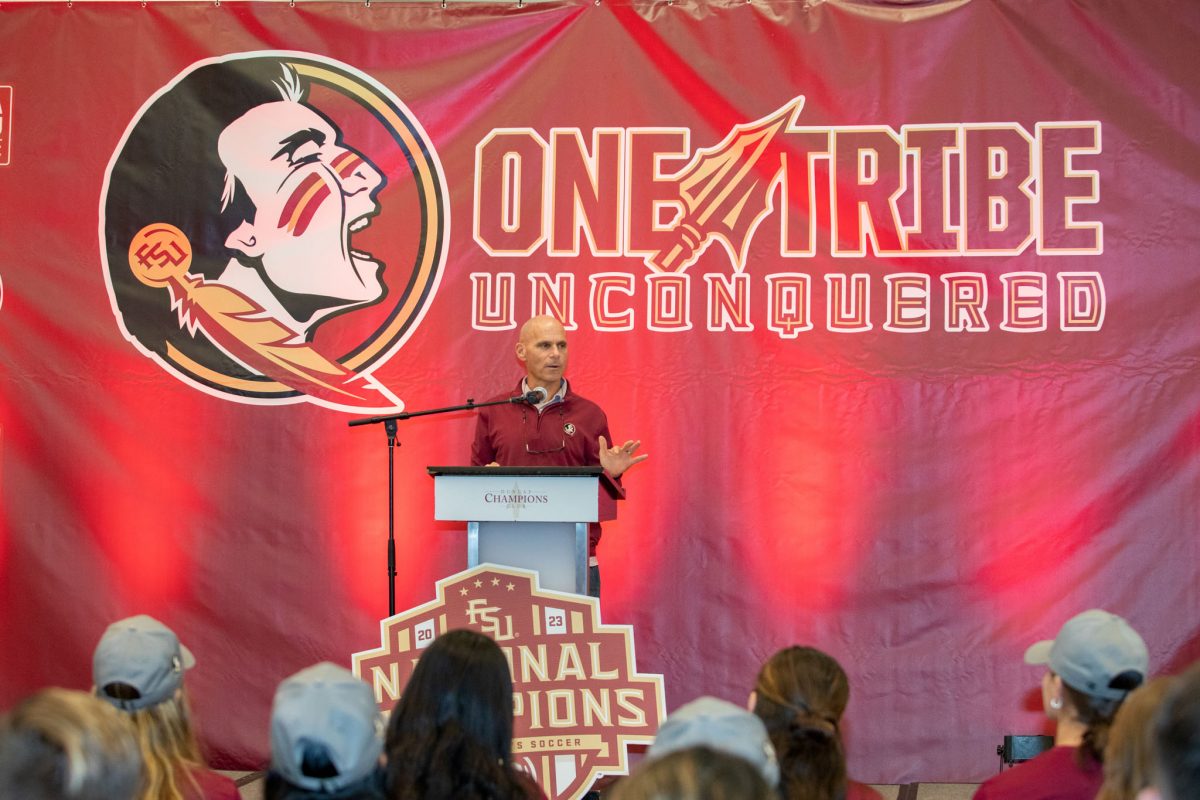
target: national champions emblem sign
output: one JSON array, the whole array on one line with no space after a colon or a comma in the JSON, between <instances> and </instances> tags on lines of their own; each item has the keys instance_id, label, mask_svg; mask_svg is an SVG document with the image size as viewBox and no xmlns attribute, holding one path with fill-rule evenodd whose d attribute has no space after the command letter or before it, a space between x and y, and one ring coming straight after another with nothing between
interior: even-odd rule
<instances>
[{"instance_id":1,"label":"national champions emblem sign","mask_svg":"<svg viewBox=\"0 0 1200 800\"><path fill-rule=\"evenodd\" d=\"M596 598L539 589L535 572L486 563L438 582L434 601L381 621L381 648L352 655L354 673L371 683L382 711L390 711L400 696L424 648L449 629L471 628L494 639L506 656L513 677L514 707L513 763L532 775L551 800L576 800L584 795L600 775L628 775L627 745L651 743L666 713L662 675L637 673L632 628L626 625L602 625Z\"/></svg>"},{"instance_id":2,"label":"national champions emblem sign","mask_svg":"<svg viewBox=\"0 0 1200 800\"><path fill-rule=\"evenodd\" d=\"M402 346L422 319L443 274L449 230L448 201L444 172L421 125L397 97L368 76L344 64L312 54L255 51L195 63L150 98L129 125L109 164L100 205L101 252L112 308L127 339L174 376L207 393L244 403L277 404L306 401L353 412L402 409L402 401L371 374Z\"/></svg>"}]
</instances>

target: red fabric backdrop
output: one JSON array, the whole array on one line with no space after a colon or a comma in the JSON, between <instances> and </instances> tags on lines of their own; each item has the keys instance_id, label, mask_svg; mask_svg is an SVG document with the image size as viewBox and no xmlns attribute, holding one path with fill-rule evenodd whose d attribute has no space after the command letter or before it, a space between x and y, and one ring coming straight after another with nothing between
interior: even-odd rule
<instances>
[{"instance_id":1,"label":"red fabric backdrop","mask_svg":"<svg viewBox=\"0 0 1200 800\"><path fill-rule=\"evenodd\" d=\"M1147 639L1156 673L1200 658L1200 394L1197 247L1200 225L1200 88L1194 63L1200 11L1191 0L1155 4L1015 0L951 4L605 2L483 4L5 3L0 9L5 165L0 167L0 370L0 706L44 684L88 686L91 647L111 619L150 612L176 628L200 659L191 681L205 738L224 766L258 766L266 755L268 705L276 682L303 665L375 646L385 609L386 453L381 430L347 428L349 414L314 403L254 404L196 389L127 342L109 299L97 231L107 166L140 107L201 59L254 51L291 51L351 65L401 100L421 124L443 167L450 222L442 279L406 341L372 373L412 410L488 396L515 381L514 331L479 324L473 292L490 276L513 275L515 321L532 313L530 274L574 275L571 385L604 404L617 437L640 437L651 458L626 476L629 500L601 543L605 621L634 624L641 670L665 673L670 709L704 692L743 701L763 658L787 643L813 643L841 659L854 686L846 729L854 775L870 781L980 780L999 766L994 749L1005 733L1039 732L1036 670L1021 665L1021 652L1079 610L1099 605L1127 616ZM1061 122L1100 132L1094 153L1075 155L1074 167L1094 174L1099 197L1072 210L1084 233L1063 224L1063 195L1079 195L1087 179L1068 181L1060 143L1031 192L1059 192L1033 230L1095 245L1090 252L1051 253L1033 242L1006 255L832 255L831 226L849 249L860 199L879 231L887 201L870 183L871 157L817 158L811 204L798 177L777 193L746 254L752 330L711 330L704 276L740 271L718 242L688 267L691 329L652 331L646 263L630 244L604 255L585 238L578 256L554 255L545 241L521 257L488 252L473 228L500 224L489 186L503 166L478 147L497 129L527 129L549 143L552 129L578 129L590 152L594 130L664 129L656 149L685 151L661 167L670 175L741 125L770 115L801 95L806 101L793 125L828 133L868 125L899 136L902 126L1010 125L1010 138ZM465 463L473 421L466 413L402 422L398 455L399 608L430 600L435 580L463 566L463 535L433 521L428 464ZM786 338L770 327L766 276L809 274L814 328ZM899 272L930 276L929 331L889 332L884 277ZM1046 330L1003 331L1002 274L1046 275ZM826 275L868 275L871 329L854 334L828 330ZM988 331L946 331L943 277L964 271L985 276ZM1059 330L1060 279L1069 271L1100 276L1105 314L1098 330ZM607 192L624 191L632 223L647 230L653 161L631 162L624 186L611 158L597 168ZM615 311L633 310L632 330L596 330L589 276L630 275L633 294L608 294ZM1031 165L1018 146L997 157L983 142L979 161L948 160L949 177L976 192L989 167L1027 175ZM983 236L987 213L949 191L949 223ZM811 230L812 254L784 256L781 230ZM809 140L793 130L781 146L799 176ZM1020 233L1021 197L1009 195L1010 229ZM539 196L536 172L521 173L526 201ZM930 171L921 197L941 201ZM887 184L886 146L876 165Z\"/></svg>"}]
</instances>

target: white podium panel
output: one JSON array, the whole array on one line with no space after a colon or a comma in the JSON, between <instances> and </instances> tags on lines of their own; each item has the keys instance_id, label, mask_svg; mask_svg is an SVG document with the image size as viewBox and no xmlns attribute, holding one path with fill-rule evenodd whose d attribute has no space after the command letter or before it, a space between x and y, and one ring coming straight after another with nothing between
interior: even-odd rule
<instances>
[{"instance_id":1,"label":"white podium panel","mask_svg":"<svg viewBox=\"0 0 1200 800\"><path fill-rule=\"evenodd\" d=\"M540 585L546 589L587 594L587 523L551 522L469 522L467 528L468 568L488 563L525 568L538 572Z\"/></svg>"},{"instance_id":2,"label":"white podium panel","mask_svg":"<svg viewBox=\"0 0 1200 800\"><path fill-rule=\"evenodd\" d=\"M555 477L534 475L524 476L499 474L494 477L483 475L440 475L435 482L435 520L450 520L552 522L594 522L599 520L599 508L597 478L590 476Z\"/></svg>"},{"instance_id":3,"label":"white podium panel","mask_svg":"<svg viewBox=\"0 0 1200 800\"><path fill-rule=\"evenodd\" d=\"M435 480L435 520L467 521L468 569L486 562L538 571L541 587L586 595L588 588L588 524L615 517L615 501L623 496L622 490L598 467L428 467Z\"/></svg>"}]
</instances>

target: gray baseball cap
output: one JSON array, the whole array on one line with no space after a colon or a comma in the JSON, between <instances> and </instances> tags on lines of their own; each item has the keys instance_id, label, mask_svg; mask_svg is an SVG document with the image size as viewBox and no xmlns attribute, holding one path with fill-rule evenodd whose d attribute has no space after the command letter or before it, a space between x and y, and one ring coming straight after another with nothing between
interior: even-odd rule
<instances>
[{"instance_id":1,"label":"gray baseball cap","mask_svg":"<svg viewBox=\"0 0 1200 800\"><path fill-rule=\"evenodd\" d=\"M780 776L777 757L764 724L755 714L730 702L709 696L704 696L680 707L663 722L647 754L648 759L654 759L678 750L701 745L742 758L755 766L771 786L778 786Z\"/></svg>"},{"instance_id":2,"label":"gray baseball cap","mask_svg":"<svg viewBox=\"0 0 1200 800\"><path fill-rule=\"evenodd\" d=\"M1128 692L1142 683L1147 676L1149 657L1147 646L1141 636L1121 617L1101 609L1091 609L1072 618L1065 623L1054 640L1039 641L1028 648L1024 657L1026 664L1045 664L1071 687L1086 694L1107 699L1123 699Z\"/></svg>"},{"instance_id":3,"label":"gray baseball cap","mask_svg":"<svg viewBox=\"0 0 1200 800\"><path fill-rule=\"evenodd\" d=\"M181 644L175 633L161 622L147 615L138 615L111 623L101 637L93 656L93 680L99 697L123 710L134 711L154 706L172 697L182 684L184 671L195 666L195 659L191 652ZM105 687L115 683L125 684L136 690L138 697L122 700L105 692Z\"/></svg>"},{"instance_id":4,"label":"gray baseball cap","mask_svg":"<svg viewBox=\"0 0 1200 800\"><path fill-rule=\"evenodd\" d=\"M311 791L334 792L366 778L378 765L382 751L382 720L371 687L348 670L329 662L322 662L299 672L283 681L276 690L271 719L272 766L289 783ZM337 774L321 777L306 774L304 766L306 754L310 756L316 753L324 755Z\"/></svg>"}]
</instances>

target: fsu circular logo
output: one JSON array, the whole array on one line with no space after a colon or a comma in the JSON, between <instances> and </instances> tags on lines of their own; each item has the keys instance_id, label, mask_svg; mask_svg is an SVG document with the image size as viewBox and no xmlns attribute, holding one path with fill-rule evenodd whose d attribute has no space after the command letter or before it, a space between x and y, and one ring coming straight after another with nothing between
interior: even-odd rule
<instances>
[{"instance_id":1,"label":"fsu circular logo","mask_svg":"<svg viewBox=\"0 0 1200 800\"><path fill-rule=\"evenodd\" d=\"M112 308L127 339L176 377L210 394L252 404L308 402L353 411L400 409L403 403L371 374L411 336L433 298L444 269L449 230L448 201L444 173L425 132L401 101L373 79L345 64L310 54L256 51L193 64L149 99L128 127L109 164L101 202L101 249Z\"/></svg>"}]
</instances>

